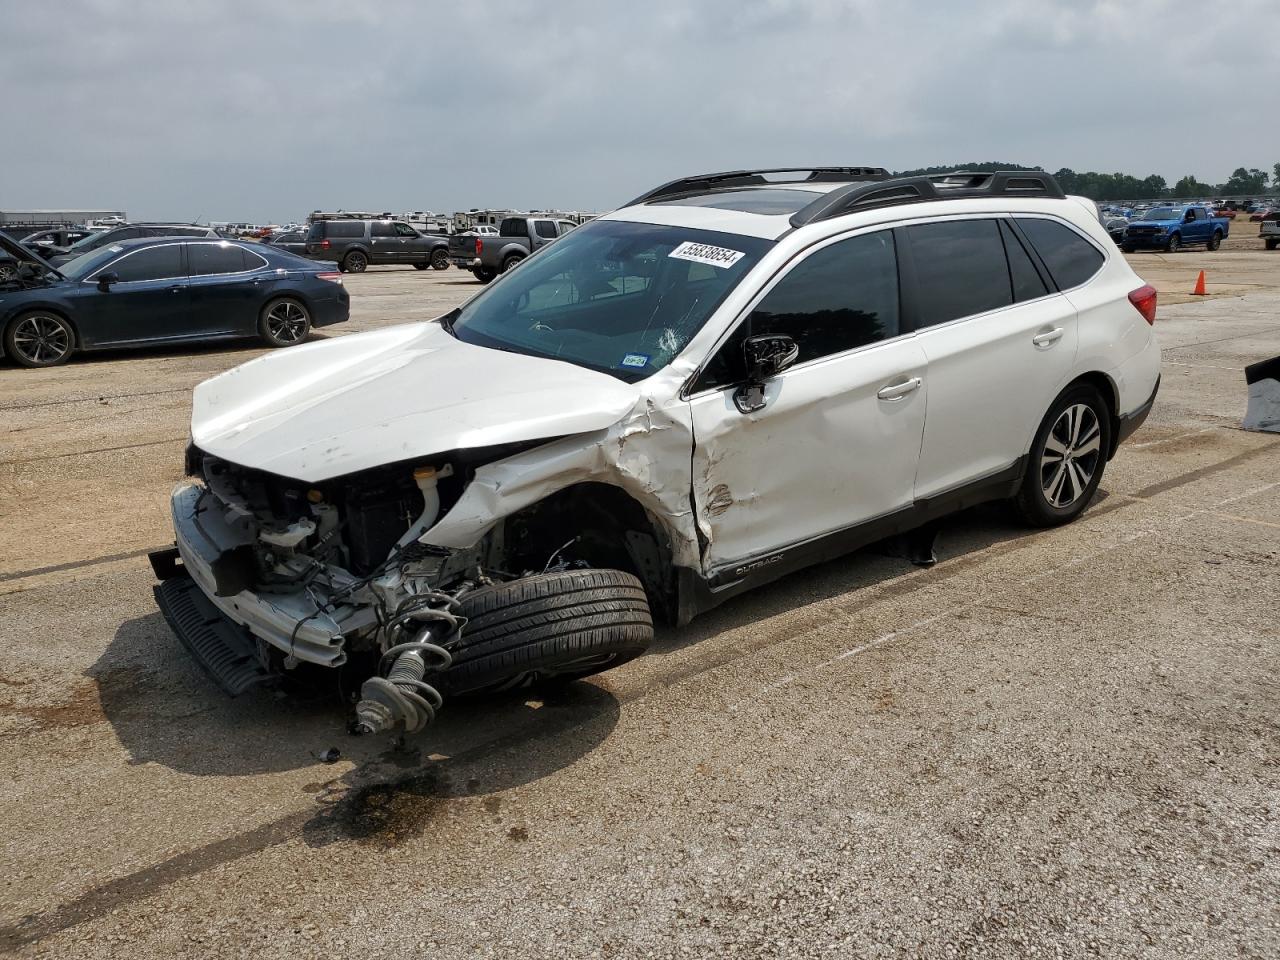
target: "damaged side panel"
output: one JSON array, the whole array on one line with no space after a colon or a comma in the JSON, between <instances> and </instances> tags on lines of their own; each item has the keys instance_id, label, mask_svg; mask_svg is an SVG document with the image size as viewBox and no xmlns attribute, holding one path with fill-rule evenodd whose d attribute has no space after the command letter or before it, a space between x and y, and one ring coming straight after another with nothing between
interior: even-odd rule
<instances>
[{"instance_id":1,"label":"damaged side panel","mask_svg":"<svg viewBox=\"0 0 1280 960\"><path fill-rule=\"evenodd\" d=\"M696 438L693 456L692 485L700 532L707 544L704 572L710 574L750 558L910 506L925 421L924 351L910 337L794 367L765 384L765 407L751 414L738 411L729 388L696 396L689 402ZM911 392L889 401L877 395L886 384L916 382Z\"/></svg>"},{"instance_id":2,"label":"damaged side panel","mask_svg":"<svg viewBox=\"0 0 1280 960\"><path fill-rule=\"evenodd\" d=\"M471 548L500 521L572 485L584 482L606 483L622 489L665 526L675 564L697 569L701 566L690 498L692 427L688 403L675 399L661 405L643 395L629 412L608 430L565 438L480 468L452 509L421 538L426 544L455 549Z\"/></svg>"}]
</instances>

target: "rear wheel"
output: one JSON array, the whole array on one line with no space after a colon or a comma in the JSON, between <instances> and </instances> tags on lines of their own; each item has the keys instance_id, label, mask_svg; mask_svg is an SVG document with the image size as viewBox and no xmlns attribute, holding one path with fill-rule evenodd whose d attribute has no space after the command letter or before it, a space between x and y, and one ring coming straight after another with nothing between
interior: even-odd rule
<instances>
[{"instance_id":1,"label":"rear wheel","mask_svg":"<svg viewBox=\"0 0 1280 960\"><path fill-rule=\"evenodd\" d=\"M515 268L525 258L518 256L512 256L503 261L501 272L505 273Z\"/></svg>"},{"instance_id":2,"label":"rear wheel","mask_svg":"<svg viewBox=\"0 0 1280 960\"><path fill-rule=\"evenodd\" d=\"M591 569L546 573L481 588L462 597L460 613L469 618L456 645L450 647L454 666L429 681L447 696L494 692L569 681L600 672L640 656L653 640L652 618L644 589L637 578L623 571Z\"/></svg>"},{"instance_id":3,"label":"rear wheel","mask_svg":"<svg viewBox=\"0 0 1280 960\"><path fill-rule=\"evenodd\" d=\"M1106 402L1094 386L1083 382L1069 388L1057 399L1044 418L1033 442L1022 486L1014 501L1019 514L1030 525L1041 527L1055 526L1070 522L1086 509L1095 494L1104 472L1111 441L1111 414Z\"/></svg>"},{"instance_id":4,"label":"rear wheel","mask_svg":"<svg viewBox=\"0 0 1280 960\"><path fill-rule=\"evenodd\" d=\"M490 268L481 267L473 269L473 275L482 283L490 283L496 276L496 271Z\"/></svg>"},{"instance_id":5,"label":"rear wheel","mask_svg":"<svg viewBox=\"0 0 1280 960\"><path fill-rule=\"evenodd\" d=\"M45 311L34 311L19 316L12 321L5 332L4 343L6 354L22 366L30 368L47 367L63 363L70 357L74 349L75 339L74 332L68 322L59 315Z\"/></svg>"},{"instance_id":6,"label":"rear wheel","mask_svg":"<svg viewBox=\"0 0 1280 960\"><path fill-rule=\"evenodd\" d=\"M259 332L264 341L274 347L287 347L303 342L311 331L311 318L308 310L301 302L291 298L279 298L265 305L260 315Z\"/></svg>"},{"instance_id":7,"label":"rear wheel","mask_svg":"<svg viewBox=\"0 0 1280 960\"><path fill-rule=\"evenodd\" d=\"M1207 244L1207 249L1210 251L1217 251L1221 245L1222 239L1222 232L1215 230Z\"/></svg>"},{"instance_id":8,"label":"rear wheel","mask_svg":"<svg viewBox=\"0 0 1280 960\"><path fill-rule=\"evenodd\" d=\"M449 256L447 250L443 249L438 249L432 252L430 266L435 270L440 271L449 268Z\"/></svg>"},{"instance_id":9,"label":"rear wheel","mask_svg":"<svg viewBox=\"0 0 1280 960\"><path fill-rule=\"evenodd\" d=\"M367 255L359 251L352 251L346 255L342 262L343 268L346 272L357 273L361 273L365 271L368 265L368 259Z\"/></svg>"},{"instance_id":10,"label":"rear wheel","mask_svg":"<svg viewBox=\"0 0 1280 960\"><path fill-rule=\"evenodd\" d=\"M1275 250L1280 241L1273 239L1267 239L1265 242L1265 246L1267 250Z\"/></svg>"}]
</instances>

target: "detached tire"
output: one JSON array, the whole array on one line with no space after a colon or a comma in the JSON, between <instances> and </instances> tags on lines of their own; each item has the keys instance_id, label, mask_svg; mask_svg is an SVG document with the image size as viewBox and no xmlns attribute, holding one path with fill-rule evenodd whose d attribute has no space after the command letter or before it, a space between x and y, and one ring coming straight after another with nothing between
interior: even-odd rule
<instances>
[{"instance_id":1,"label":"detached tire","mask_svg":"<svg viewBox=\"0 0 1280 960\"><path fill-rule=\"evenodd\" d=\"M478 589L462 598L460 612L470 619L457 646L453 647L453 667L427 680L446 696L487 693L576 680L619 665L641 655L653 640L652 618L644 589L636 576L618 570L574 570L533 576Z\"/></svg>"}]
</instances>

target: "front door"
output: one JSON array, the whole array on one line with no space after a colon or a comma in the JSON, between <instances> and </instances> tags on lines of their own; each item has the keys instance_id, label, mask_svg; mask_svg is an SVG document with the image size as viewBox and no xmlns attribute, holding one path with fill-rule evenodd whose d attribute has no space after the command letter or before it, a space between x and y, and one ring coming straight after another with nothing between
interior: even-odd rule
<instances>
[{"instance_id":1,"label":"front door","mask_svg":"<svg viewBox=\"0 0 1280 960\"><path fill-rule=\"evenodd\" d=\"M76 313L84 345L88 347L150 340L182 335L190 326L188 287L181 243L168 243L163 245L127 251L81 283L77 295ZM98 278L112 272L119 279L105 288L99 285Z\"/></svg>"},{"instance_id":2,"label":"front door","mask_svg":"<svg viewBox=\"0 0 1280 960\"><path fill-rule=\"evenodd\" d=\"M715 580L732 579L747 567L782 559L789 548L814 547L816 539L911 507L915 474L925 422L925 357L914 337L901 331L898 278L893 234L883 230L830 241L801 255L767 290L697 378L690 399L694 429L694 506L704 538L704 574ZM734 399L746 373L741 344L747 335L786 334L800 347L797 362L765 385L763 408L742 413Z\"/></svg>"}]
</instances>

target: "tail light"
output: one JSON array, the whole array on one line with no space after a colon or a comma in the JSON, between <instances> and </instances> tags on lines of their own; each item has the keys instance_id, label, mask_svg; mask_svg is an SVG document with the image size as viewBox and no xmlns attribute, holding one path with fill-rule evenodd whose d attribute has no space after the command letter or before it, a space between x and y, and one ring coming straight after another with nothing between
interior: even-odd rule
<instances>
[{"instance_id":1,"label":"tail light","mask_svg":"<svg viewBox=\"0 0 1280 960\"><path fill-rule=\"evenodd\" d=\"M329 281L341 285L343 282L342 276L340 272L325 272L316 274L318 279Z\"/></svg>"},{"instance_id":2,"label":"tail light","mask_svg":"<svg viewBox=\"0 0 1280 960\"><path fill-rule=\"evenodd\" d=\"M475 256L478 257L480 256L483 250L483 241L480 237L476 237L475 242Z\"/></svg>"},{"instance_id":3,"label":"tail light","mask_svg":"<svg viewBox=\"0 0 1280 960\"><path fill-rule=\"evenodd\" d=\"M320 249L325 250L330 249L332 243L327 239L323 239L319 244Z\"/></svg>"},{"instance_id":4,"label":"tail light","mask_svg":"<svg viewBox=\"0 0 1280 960\"><path fill-rule=\"evenodd\" d=\"M1157 297L1157 290L1150 285L1145 285L1129 293L1128 299L1143 317L1148 324L1153 324L1156 317Z\"/></svg>"}]
</instances>

